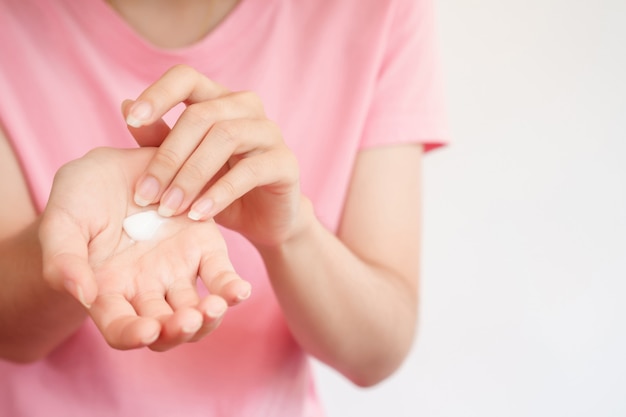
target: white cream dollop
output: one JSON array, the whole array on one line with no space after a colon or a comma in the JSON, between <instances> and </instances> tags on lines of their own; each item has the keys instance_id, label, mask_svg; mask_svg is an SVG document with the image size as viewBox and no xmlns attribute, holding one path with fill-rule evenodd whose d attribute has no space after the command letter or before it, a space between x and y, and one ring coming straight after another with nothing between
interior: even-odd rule
<instances>
[{"instance_id":1,"label":"white cream dollop","mask_svg":"<svg viewBox=\"0 0 626 417\"><path fill-rule=\"evenodd\" d=\"M160 216L156 210L148 210L150 211L145 211L134 214L125 218L123 222L123 229L133 241L144 241L152 239L160 227L167 219L167 218Z\"/></svg>"}]
</instances>

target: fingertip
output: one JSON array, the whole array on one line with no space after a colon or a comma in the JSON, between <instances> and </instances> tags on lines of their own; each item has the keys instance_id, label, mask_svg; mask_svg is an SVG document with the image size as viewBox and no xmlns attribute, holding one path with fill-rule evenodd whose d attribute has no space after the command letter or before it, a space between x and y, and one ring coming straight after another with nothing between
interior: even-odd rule
<instances>
[{"instance_id":1,"label":"fingertip","mask_svg":"<svg viewBox=\"0 0 626 417\"><path fill-rule=\"evenodd\" d=\"M138 193L135 193L133 197L133 200L136 205L140 207L146 207L152 203L152 201L147 199L142 198Z\"/></svg>"},{"instance_id":2,"label":"fingertip","mask_svg":"<svg viewBox=\"0 0 626 417\"><path fill-rule=\"evenodd\" d=\"M170 217L178 212L184 207L183 204L185 199L185 195L182 189L178 187L174 186L165 192L161 199L161 201L158 210L158 214L164 217Z\"/></svg>"},{"instance_id":3,"label":"fingertip","mask_svg":"<svg viewBox=\"0 0 626 417\"><path fill-rule=\"evenodd\" d=\"M221 297L215 295L211 295L205 299L200 307L203 313L209 318L213 320L217 319L224 315L228 307L227 302Z\"/></svg>"},{"instance_id":4,"label":"fingertip","mask_svg":"<svg viewBox=\"0 0 626 417\"><path fill-rule=\"evenodd\" d=\"M86 309L90 309L92 304L93 299L89 303L85 297L84 292L81 286L77 283L71 280L64 280L64 286L67 292L80 302Z\"/></svg>"},{"instance_id":5,"label":"fingertip","mask_svg":"<svg viewBox=\"0 0 626 417\"><path fill-rule=\"evenodd\" d=\"M201 221L203 216L195 211L191 210L187 215L189 219L195 221Z\"/></svg>"},{"instance_id":6,"label":"fingertip","mask_svg":"<svg viewBox=\"0 0 626 417\"><path fill-rule=\"evenodd\" d=\"M159 205L159 206L157 211L160 216L165 217L170 217L174 215L175 211L176 210L166 206L163 205L163 204Z\"/></svg>"},{"instance_id":7,"label":"fingertip","mask_svg":"<svg viewBox=\"0 0 626 417\"><path fill-rule=\"evenodd\" d=\"M215 204L213 200L205 197L200 199L193 204L188 214L188 216L191 220L198 221L206 219L210 217L211 212L214 208Z\"/></svg>"},{"instance_id":8,"label":"fingertip","mask_svg":"<svg viewBox=\"0 0 626 417\"><path fill-rule=\"evenodd\" d=\"M131 127L136 128L142 127L143 123L141 120L135 119L132 115L128 115L125 120L126 124Z\"/></svg>"},{"instance_id":9,"label":"fingertip","mask_svg":"<svg viewBox=\"0 0 626 417\"><path fill-rule=\"evenodd\" d=\"M190 312L187 313L181 326L182 332L186 334L193 334L197 332L201 328L203 321L202 313L194 309L190 309Z\"/></svg>"},{"instance_id":10,"label":"fingertip","mask_svg":"<svg viewBox=\"0 0 626 417\"><path fill-rule=\"evenodd\" d=\"M241 283L239 285L240 288L237 289L236 301L239 302L246 300L251 296L252 291L252 287L250 283L246 281L242 280L241 279Z\"/></svg>"},{"instance_id":11,"label":"fingertip","mask_svg":"<svg viewBox=\"0 0 626 417\"><path fill-rule=\"evenodd\" d=\"M159 193L161 187L159 181L151 175L147 175L139 181L136 187L133 199L136 204L141 207L146 207L151 204L157 197Z\"/></svg>"},{"instance_id":12,"label":"fingertip","mask_svg":"<svg viewBox=\"0 0 626 417\"><path fill-rule=\"evenodd\" d=\"M82 285L78 287L81 291L81 295L82 299L81 303L88 309L92 309L91 308L95 302L98 295L98 289L95 281L86 281Z\"/></svg>"},{"instance_id":13,"label":"fingertip","mask_svg":"<svg viewBox=\"0 0 626 417\"><path fill-rule=\"evenodd\" d=\"M157 341L161 333L162 327L160 322L153 318L134 318L126 327L122 332L118 348L123 349L133 349L148 346Z\"/></svg>"},{"instance_id":14,"label":"fingertip","mask_svg":"<svg viewBox=\"0 0 626 417\"><path fill-rule=\"evenodd\" d=\"M146 328L143 333L140 337L140 341L145 347L155 342L159 338L160 334L160 327L157 322L154 325Z\"/></svg>"},{"instance_id":15,"label":"fingertip","mask_svg":"<svg viewBox=\"0 0 626 417\"><path fill-rule=\"evenodd\" d=\"M121 111L123 116L125 116L128 114L130 106L134 103L134 100L128 99L124 99L121 104Z\"/></svg>"},{"instance_id":16,"label":"fingertip","mask_svg":"<svg viewBox=\"0 0 626 417\"><path fill-rule=\"evenodd\" d=\"M152 106L149 102L143 101L135 101L130 107L127 114L126 119L126 124L132 127L137 128L142 126L148 122L152 115L153 111Z\"/></svg>"},{"instance_id":17,"label":"fingertip","mask_svg":"<svg viewBox=\"0 0 626 417\"><path fill-rule=\"evenodd\" d=\"M234 306L248 299L251 295L252 291L252 287L250 283L240 278L237 278L227 284L224 289L224 297L229 306Z\"/></svg>"}]
</instances>

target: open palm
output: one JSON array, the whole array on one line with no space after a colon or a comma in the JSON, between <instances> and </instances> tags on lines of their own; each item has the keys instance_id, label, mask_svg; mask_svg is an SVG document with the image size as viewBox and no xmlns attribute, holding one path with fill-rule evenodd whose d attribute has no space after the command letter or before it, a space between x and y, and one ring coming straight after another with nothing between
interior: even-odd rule
<instances>
[{"instance_id":1,"label":"open palm","mask_svg":"<svg viewBox=\"0 0 626 417\"><path fill-rule=\"evenodd\" d=\"M199 339L217 326L227 308L246 298L250 291L249 285L236 274L229 260L224 241L214 221L194 222L183 216L167 219L153 239L135 242L123 231L122 224L125 217L144 210L133 203L133 185L156 150L152 148L125 150L102 148L93 151L61 168L56 176L40 228L45 279L55 288L67 290L89 308L90 315L109 344L115 348L126 349L148 346L155 350L165 350L178 344ZM210 294L203 297L199 295L196 284L198 276Z\"/></svg>"}]
</instances>

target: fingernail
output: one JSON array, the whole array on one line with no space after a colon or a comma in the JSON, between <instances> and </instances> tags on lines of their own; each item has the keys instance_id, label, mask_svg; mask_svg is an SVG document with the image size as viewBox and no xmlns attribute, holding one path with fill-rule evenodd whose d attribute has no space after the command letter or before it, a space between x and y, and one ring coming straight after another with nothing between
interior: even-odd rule
<instances>
[{"instance_id":1,"label":"fingernail","mask_svg":"<svg viewBox=\"0 0 626 417\"><path fill-rule=\"evenodd\" d=\"M134 197L134 200L137 205L143 207L147 206L152 203L157 196L159 191L160 185L156 178L149 176L145 177L137 187Z\"/></svg>"},{"instance_id":2,"label":"fingernail","mask_svg":"<svg viewBox=\"0 0 626 417\"><path fill-rule=\"evenodd\" d=\"M85 302L85 300L83 292L81 287L77 285L74 281L72 281L68 280L64 282L64 286L68 292L78 300L85 308L90 309L91 305Z\"/></svg>"},{"instance_id":3,"label":"fingernail","mask_svg":"<svg viewBox=\"0 0 626 417\"><path fill-rule=\"evenodd\" d=\"M136 101L131 107L128 115L126 119L127 125L137 128L142 126L144 122L150 118L152 114L152 107L149 102L141 101Z\"/></svg>"},{"instance_id":4,"label":"fingernail","mask_svg":"<svg viewBox=\"0 0 626 417\"><path fill-rule=\"evenodd\" d=\"M209 199L200 199L193 205L188 215L191 220L197 221L207 216L210 212L214 205L213 200Z\"/></svg>"},{"instance_id":5,"label":"fingernail","mask_svg":"<svg viewBox=\"0 0 626 417\"><path fill-rule=\"evenodd\" d=\"M161 200L161 203L158 209L159 214L164 217L169 217L173 215L182 203L184 196L183 191L179 188L175 187L166 192L166 193Z\"/></svg>"}]
</instances>

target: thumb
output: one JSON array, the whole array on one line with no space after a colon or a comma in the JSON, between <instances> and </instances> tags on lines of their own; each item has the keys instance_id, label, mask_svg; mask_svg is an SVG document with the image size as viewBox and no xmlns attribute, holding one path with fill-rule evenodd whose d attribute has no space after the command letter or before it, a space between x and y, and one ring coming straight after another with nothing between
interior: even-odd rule
<instances>
[{"instance_id":1,"label":"thumb","mask_svg":"<svg viewBox=\"0 0 626 417\"><path fill-rule=\"evenodd\" d=\"M54 289L67 291L88 309L95 300L97 295L97 286L94 274L88 262L88 252L89 236L82 232L80 226L65 216L55 214L53 209L52 213L45 213L40 226L39 235L42 251L43 277Z\"/></svg>"},{"instance_id":2,"label":"thumb","mask_svg":"<svg viewBox=\"0 0 626 417\"><path fill-rule=\"evenodd\" d=\"M128 129L140 147L159 147L170 132L170 128L163 119L159 119L151 124L147 125L140 124L140 121L132 117L129 117L133 108L134 101L126 99L122 103L122 113L127 123ZM129 118L131 120L132 126L129 122Z\"/></svg>"}]
</instances>

